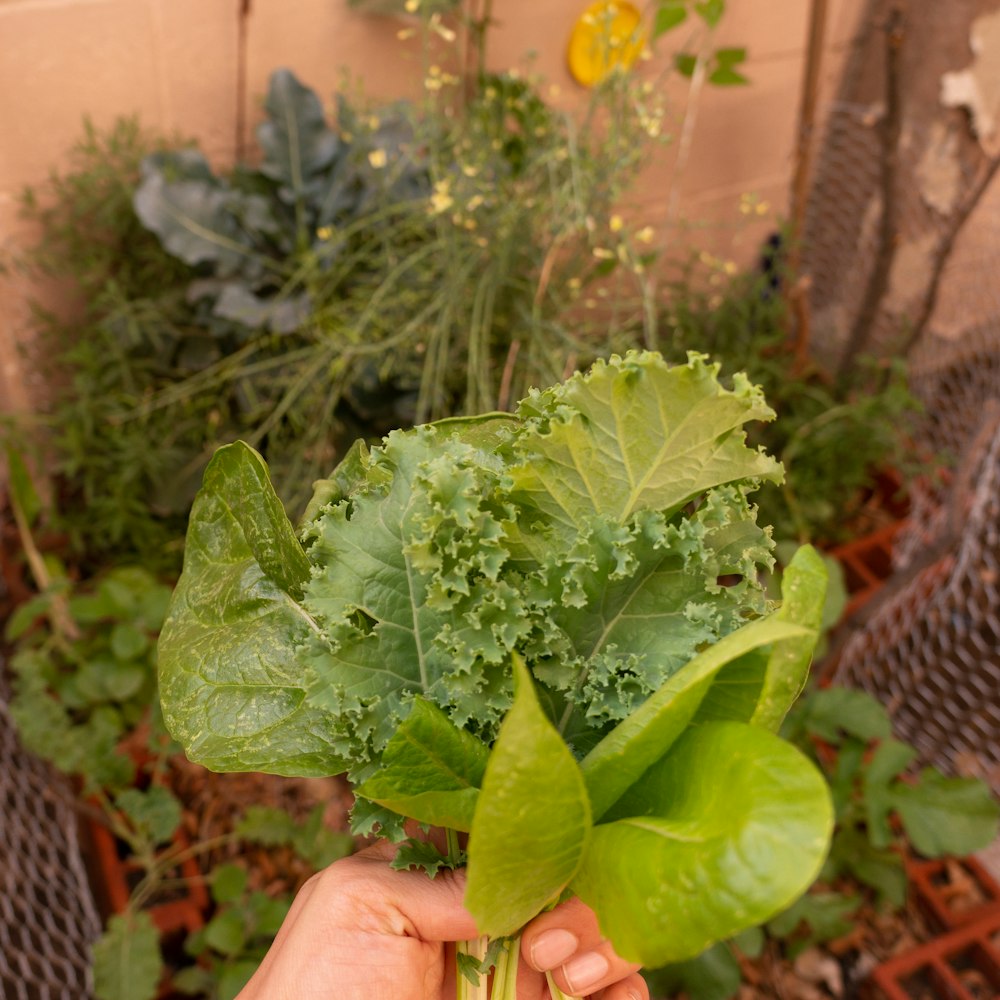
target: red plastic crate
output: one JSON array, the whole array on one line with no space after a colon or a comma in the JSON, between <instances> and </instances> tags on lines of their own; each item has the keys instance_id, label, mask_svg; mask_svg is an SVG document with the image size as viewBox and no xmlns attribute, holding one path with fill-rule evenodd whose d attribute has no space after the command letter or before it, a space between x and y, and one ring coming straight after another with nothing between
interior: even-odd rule
<instances>
[{"instance_id":1,"label":"red plastic crate","mask_svg":"<svg viewBox=\"0 0 1000 1000\"><path fill-rule=\"evenodd\" d=\"M973 856L961 859L907 860L907 873L918 903L930 921L943 930L950 930L983 920L1000 911L1000 886L985 868ZM966 885L957 887L952 884L949 875L959 875Z\"/></svg>"},{"instance_id":2,"label":"red plastic crate","mask_svg":"<svg viewBox=\"0 0 1000 1000\"><path fill-rule=\"evenodd\" d=\"M989 916L959 928L894 958L875 969L870 980L877 993L888 1000L994 1000L1000 996L1000 908Z\"/></svg>"}]
</instances>

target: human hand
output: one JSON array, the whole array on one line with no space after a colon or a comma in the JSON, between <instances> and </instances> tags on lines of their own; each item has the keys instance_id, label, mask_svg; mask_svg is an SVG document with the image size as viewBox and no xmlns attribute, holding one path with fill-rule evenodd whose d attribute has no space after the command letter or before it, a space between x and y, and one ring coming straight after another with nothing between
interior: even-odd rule
<instances>
[{"instance_id":1,"label":"human hand","mask_svg":"<svg viewBox=\"0 0 1000 1000\"><path fill-rule=\"evenodd\" d=\"M456 996L454 942L477 937L475 923L464 907L465 872L443 870L432 880L421 872L395 871L388 866L396 848L381 842L335 864L308 881L297 896L266 958L236 1000L451 1000ZM523 933L517 1000L549 1000L544 972L551 970L559 988L572 995L595 995L604 1000L648 1000L648 991L635 965L622 961L601 937L593 912L578 900L571 900L532 920Z\"/></svg>"}]
</instances>

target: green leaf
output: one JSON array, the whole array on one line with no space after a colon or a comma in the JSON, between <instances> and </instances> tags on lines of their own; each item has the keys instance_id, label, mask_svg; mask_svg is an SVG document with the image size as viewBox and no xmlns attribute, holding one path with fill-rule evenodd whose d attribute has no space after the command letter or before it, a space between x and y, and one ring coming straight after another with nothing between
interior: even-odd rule
<instances>
[{"instance_id":1,"label":"green leaf","mask_svg":"<svg viewBox=\"0 0 1000 1000\"><path fill-rule=\"evenodd\" d=\"M34 526L43 509L43 505L34 486L34 482L22 455L18 450L8 444L6 448L7 472L7 486L8 496L14 508L19 511L29 529Z\"/></svg>"},{"instance_id":2,"label":"green leaf","mask_svg":"<svg viewBox=\"0 0 1000 1000\"><path fill-rule=\"evenodd\" d=\"M18 639L44 615L50 610L53 596L49 593L35 595L16 607L8 619L4 628L4 638L10 642Z\"/></svg>"},{"instance_id":3,"label":"green leaf","mask_svg":"<svg viewBox=\"0 0 1000 1000\"><path fill-rule=\"evenodd\" d=\"M740 85L749 83L749 80L734 68L746 61L746 48L724 48L718 50L714 53L715 65L708 78L709 82L716 85Z\"/></svg>"},{"instance_id":4,"label":"green leaf","mask_svg":"<svg viewBox=\"0 0 1000 1000\"><path fill-rule=\"evenodd\" d=\"M171 839L179 826L182 816L180 803L168 789L159 785L151 785L148 789L142 790L135 788L125 790L116 797L115 803L139 829L145 831L155 843L165 843Z\"/></svg>"},{"instance_id":5,"label":"green leaf","mask_svg":"<svg viewBox=\"0 0 1000 1000\"><path fill-rule=\"evenodd\" d=\"M319 194L321 190L317 175L323 175L335 160L339 149L339 140L326 123L322 105L316 94L304 85L287 69L279 69L272 74L265 103L268 118L257 129L258 140L264 153L260 172L282 183L280 194L283 199L294 204L307 203L312 194Z\"/></svg>"},{"instance_id":6,"label":"green leaf","mask_svg":"<svg viewBox=\"0 0 1000 1000\"><path fill-rule=\"evenodd\" d=\"M283 846L291 843L295 836L296 826L290 815L282 809L262 806L250 806L235 827L235 832L246 840L266 846Z\"/></svg>"},{"instance_id":7,"label":"green leaf","mask_svg":"<svg viewBox=\"0 0 1000 1000\"><path fill-rule=\"evenodd\" d=\"M259 959L242 959L226 965L221 971L218 979L216 1000L235 1000L256 971L260 964Z\"/></svg>"},{"instance_id":8,"label":"green leaf","mask_svg":"<svg viewBox=\"0 0 1000 1000\"><path fill-rule=\"evenodd\" d=\"M518 436L515 447L521 462L511 469L515 497L535 508L571 536L591 521L595 512L623 523L638 510L675 511L713 487L749 478L782 479L781 466L770 457L746 446L742 425L751 420L770 420L774 416L759 390L738 374L731 392L717 382L718 366L706 364L705 357L691 353L687 366L652 365L632 351L624 357L597 363L589 372L521 402L517 414L528 422L528 433Z\"/></svg>"},{"instance_id":9,"label":"green leaf","mask_svg":"<svg viewBox=\"0 0 1000 1000\"><path fill-rule=\"evenodd\" d=\"M834 939L850 932L855 925L854 916L861 902L860 897L831 892L815 892L804 895L785 911L768 922L767 929L773 936L784 938L791 936L803 923L808 927L808 933L800 943L803 948L813 944Z\"/></svg>"},{"instance_id":10,"label":"green leaf","mask_svg":"<svg viewBox=\"0 0 1000 1000\"><path fill-rule=\"evenodd\" d=\"M862 790L869 838L874 848L884 848L890 846L894 839L888 820L894 806L889 787L893 779L906 770L917 754L914 748L897 740L891 739L883 742L878 746L869 762L863 766Z\"/></svg>"},{"instance_id":11,"label":"green leaf","mask_svg":"<svg viewBox=\"0 0 1000 1000\"><path fill-rule=\"evenodd\" d=\"M136 190L133 201L136 214L144 226L155 234L168 252L190 265L211 265L217 274L222 277L243 274L257 275L264 265L252 246L246 243L246 220L255 218L263 231L275 228L267 201L256 195L246 195L235 191L213 176L205 158L197 150L187 149L174 152L154 154L143 162L143 179Z\"/></svg>"},{"instance_id":12,"label":"green leaf","mask_svg":"<svg viewBox=\"0 0 1000 1000\"><path fill-rule=\"evenodd\" d=\"M247 872L244 867L233 864L219 866L212 871L211 878L211 892L213 900L219 904L233 903L241 899L246 891L248 879Z\"/></svg>"},{"instance_id":13,"label":"green leaf","mask_svg":"<svg viewBox=\"0 0 1000 1000\"><path fill-rule=\"evenodd\" d=\"M228 909L219 913L209 921L205 928L205 941L213 949L221 954L230 956L237 955L245 947L247 936L247 930L242 913L232 909Z\"/></svg>"},{"instance_id":14,"label":"green leaf","mask_svg":"<svg viewBox=\"0 0 1000 1000\"><path fill-rule=\"evenodd\" d=\"M421 697L413 700L410 714L386 746L380 768L376 775L356 788L356 793L405 816L426 824L469 832L489 751L487 747L469 733L456 727L441 709Z\"/></svg>"},{"instance_id":15,"label":"green leaf","mask_svg":"<svg viewBox=\"0 0 1000 1000\"><path fill-rule=\"evenodd\" d=\"M710 27L716 27L721 19L725 11L725 0L697 0L694 4L694 10L705 22Z\"/></svg>"},{"instance_id":16,"label":"green leaf","mask_svg":"<svg viewBox=\"0 0 1000 1000\"><path fill-rule=\"evenodd\" d=\"M675 28L684 22L687 17L687 6L685 0L669 0L660 3L656 10L652 35L654 39Z\"/></svg>"},{"instance_id":17,"label":"green leaf","mask_svg":"<svg viewBox=\"0 0 1000 1000\"><path fill-rule=\"evenodd\" d=\"M191 759L214 770L260 770L289 775L323 776L342 772L347 767L331 745L324 712L305 702L311 674L298 649L318 629L298 601L309 576L309 565L271 485L262 458L241 441L219 450L210 463L191 514L183 570L158 644L160 692L166 726Z\"/></svg>"},{"instance_id":18,"label":"green leaf","mask_svg":"<svg viewBox=\"0 0 1000 1000\"><path fill-rule=\"evenodd\" d=\"M866 741L888 739L891 735L891 723L887 712L871 695L859 690L837 687L818 690L811 694L803 706L804 713L802 723L808 732L835 744L840 742L842 732Z\"/></svg>"},{"instance_id":19,"label":"green leaf","mask_svg":"<svg viewBox=\"0 0 1000 1000\"><path fill-rule=\"evenodd\" d=\"M716 676L726 664L761 646L786 639L804 639L810 633L797 624L782 621L774 614L766 618L750 623L701 652L604 738L584 759L581 765L596 818L600 818L623 793L642 776L645 771L663 756L689 724Z\"/></svg>"},{"instance_id":20,"label":"green leaf","mask_svg":"<svg viewBox=\"0 0 1000 1000\"><path fill-rule=\"evenodd\" d=\"M401 870L415 869L424 871L433 879L442 867L455 867L449 863L449 859L430 842L411 839L405 842L399 849L389 865L394 869Z\"/></svg>"},{"instance_id":21,"label":"green leaf","mask_svg":"<svg viewBox=\"0 0 1000 1000\"><path fill-rule=\"evenodd\" d=\"M944 855L964 856L989 846L997 837L1000 809L988 786L982 780L969 778L949 778L932 769L925 769L921 774L919 784L913 785L896 782L892 788L892 801L901 819L910 842L917 851L926 857L936 857Z\"/></svg>"},{"instance_id":22,"label":"green leaf","mask_svg":"<svg viewBox=\"0 0 1000 1000\"><path fill-rule=\"evenodd\" d=\"M152 1000L156 996L163 965L159 945L159 934L148 913L128 911L124 914L111 916L104 933L93 946L94 993L98 1000Z\"/></svg>"},{"instance_id":23,"label":"green leaf","mask_svg":"<svg viewBox=\"0 0 1000 1000\"><path fill-rule=\"evenodd\" d=\"M528 670L517 656L514 660L516 686L514 703L504 721L489 758L469 840L468 878L465 904L482 934L495 937L511 935L557 898L578 870L590 830L590 808L583 777L571 753L540 707Z\"/></svg>"},{"instance_id":24,"label":"green leaf","mask_svg":"<svg viewBox=\"0 0 1000 1000\"><path fill-rule=\"evenodd\" d=\"M650 985L651 995L659 997L670 996L681 991L690 1000L729 1000L738 994L742 980L741 966L726 943L718 943L696 957L644 975Z\"/></svg>"},{"instance_id":25,"label":"green leaf","mask_svg":"<svg viewBox=\"0 0 1000 1000\"><path fill-rule=\"evenodd\" d=\"M143 654L150 647L150 640L147 634L130 622L120 622L113 627L110 638L110 645L113 655L120 660L132 660Z\"/></svg>"},{"instance_id":26,"label":"green leaf","mask_svg":"<svg viewBox=\"0 0 1000 1000\"><path fill-rule=\"evenodd\" d=\"M740 657L721 669L695 715L697 721L744 721L777 731L787 712L804 687L821 626L825 598L826 570L824 561L811 546L802 546L785 569L782 578L782 603L774 619L798 625L809 631L800 636L776 642L766 654L761 649Z\"/></svg>"},{"instance_id":27,"label":"green leaf","mask_svg":"<svg viewBox=\"0 0 1000 1000\"><path fill-rule=\"evenodd\" d=\"M688 53L677 53L674 58L674 64L677 71L686 77L693 77L698 61L696 56Z\"/></svg>"},{"instance_id":28,"label":"green leaf","mask_svg":"<svg viewBox=\"0 0 1000 1000\"><path fill-rule=\"evenodd\" d=\"M714 942L769 919L805 891L817 875L828 850L833 821L829 792L815 767L799 751L764 729L727 721L693 726L615 807L610 822L594 827L583 866L570 887L597 912L602 931L622 958L652 966L693 958Z\"/></svg>"}]
</instances>

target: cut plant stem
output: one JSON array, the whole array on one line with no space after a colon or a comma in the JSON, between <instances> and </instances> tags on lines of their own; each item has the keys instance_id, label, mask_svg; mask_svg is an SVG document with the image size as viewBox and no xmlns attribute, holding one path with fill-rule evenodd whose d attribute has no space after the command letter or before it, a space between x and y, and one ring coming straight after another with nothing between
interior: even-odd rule
<instances>
[{"instance_id":1,"label":"cut plant stem","mask_svg":"<svg viewBox=\"0 0 1000 1000\"><path fill-rule=\"evenodd\" d=\"M490 1000L517 1000L517 973L520 948L520 935L505 941L497 957L490 996Z\"/></svg>"},{"instance_id":2,"label":"cut plant stem","mask_svg":"<svg viewBox=\"0 0 1000 1000\"><path fill-rule=\"evenodd\" d=\"M486 956L489 940L486 936L470 940L458 942L456 949L456 960L457 964L456 973L456 1000L489 1000L488 973L484 972L480 974L478 983L474 983L463 971L460 956L467 955L474 959L477 963L481 963Z\"/></svg>"},{"instance_id":3,"label":"cut plant stem","mask_svg":"<svg viewBox=\"0 0 1000 1000\"><path fill-rule=\"evenodd\" d=\"M576 998L562 992L556 984L550 971L546 971L546 976L551 998L551 1000L576 1000Z\"/></svg>"}]
</instances>

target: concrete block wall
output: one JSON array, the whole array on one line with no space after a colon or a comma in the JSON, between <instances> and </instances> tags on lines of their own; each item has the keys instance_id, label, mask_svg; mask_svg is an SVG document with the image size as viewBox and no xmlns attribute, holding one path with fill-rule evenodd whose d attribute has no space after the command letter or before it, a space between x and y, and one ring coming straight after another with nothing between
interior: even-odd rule
<instances>
[{"instance_id":1,"label":"concrete block wall","mask_svg":"<svg viewBox=\"0 0 1000 1000\"><path fill-rule=\"evenodd\" d=\"M119 116L134 113L152 130L194 137L215 163L231 162L236 145L240 0L0 0L0 260L9 263L33 237L18 216L18 194L64 164L66 152L79 137L84 115L105 126ZM737 229L739 194L755 191L778 215L785 210L792 165L809 0L731 0L716 45L747 45L749 88L705 89L697 105L696 127L684 172L675 176L672 148L653 164L635 198L643 213L656 217L666 211L671 183L678 182L682 217L699 223L680 238L743 261L752 260L761 237L776 224L771 212ZM246 106L242 110L252 127L271 70L286 65L322 95L333 95L347 72L375 98L418 94L422 73L417 52L396 40L401 20L359 14L341 0L252 0L246 25ZM529 49L538 53L533 65L571 102L579 92L565 68L565 47L572 26L587 0L496 0L488 56L494 70L522 63ZM59 290L32 287L15 266L0 274L0 412L31 409L43 391L44 358L26 363L19 348L30 341L28 298L58 299ZM830 0L826 75L835 77L854 30L862 0ZM685 82L671 83L679 107L685 102Z\"/></svg>"}]
</instances>

